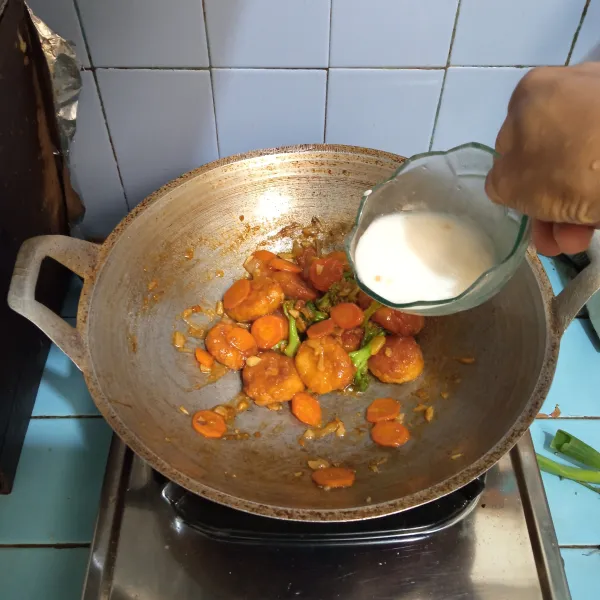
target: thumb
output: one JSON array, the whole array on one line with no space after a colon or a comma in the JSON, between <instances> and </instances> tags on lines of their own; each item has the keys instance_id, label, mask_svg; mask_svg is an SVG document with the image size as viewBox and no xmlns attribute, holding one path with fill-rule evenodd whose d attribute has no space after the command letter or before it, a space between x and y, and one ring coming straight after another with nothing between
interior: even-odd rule
<instances>
[{"instance_id":1,"label":"thumb","mask_svg":"<svg viewBox=\"0 0 600 600\"><path fill-rule=\"evenodd\" d=\"M589 246L594 230L593 226L559 223L553 225L553 236L561 252L567 254L576 254L585 251Z\"/></svg>"}]
</instances>

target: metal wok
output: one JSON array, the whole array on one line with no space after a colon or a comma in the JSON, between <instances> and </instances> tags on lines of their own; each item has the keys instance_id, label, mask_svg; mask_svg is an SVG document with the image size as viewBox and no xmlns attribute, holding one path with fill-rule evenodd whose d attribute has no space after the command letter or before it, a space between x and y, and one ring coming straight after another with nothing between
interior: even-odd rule
<instances>
[{"instance_id":1,"label":"metal wok","mask_svg":"<svg viewBox=\"0 0 600 600\"><path fill-rule=\"evenodd\" d=\"M362 192L390 175L404 159L391 154L354 147L315 145L248 153L214 162L171 182L140 204L113 232L102 246L61 236L36 237L24 243L16 265L9 297L10 306L40 327L83 371L88 387L102 415L121 438L155 469L196 494L238 509L272 517L311 521L344 521L376 517L407 509L448 494L490 468L527 430L542 405L554 373L560 338L569 322L600 285L597 264L593 264L555 298L537 257L531 252L515 276L496 297L476 309L448 317L429 319L420 338L427 369L419 381L402 386L375 384L362 396L331 394L321 399L327 416L340 416L348 432L344 438L329 437L300 446L297 441L304 429L286 409L277 413L256 407L237 417L236 425L242 431L261 435L244 440L208 440L195 433L181 406L190 412L231 401L241 388L240 373L230 373L212 385L201 386L202 377L191 355L177 352L170 341L184 308L194 305L213 306L234 279L242 276L244 258L262 242L278 251L289 247L298 230L294 223L307 224L315 215L340 238L353 220ZM59 261L85 279L75 329L34 299L40 263L47 256ZM400 398L413 439L399 451L376 447L365 430L364 410L373 398L384 395ZM312 484L306 460L319 456L357 469L355 486L326 493ZM414 408L425 397L436 411L430 424ZM462 365L456 357L475 356L475 364Z\"/></svg>"}]
</instances>

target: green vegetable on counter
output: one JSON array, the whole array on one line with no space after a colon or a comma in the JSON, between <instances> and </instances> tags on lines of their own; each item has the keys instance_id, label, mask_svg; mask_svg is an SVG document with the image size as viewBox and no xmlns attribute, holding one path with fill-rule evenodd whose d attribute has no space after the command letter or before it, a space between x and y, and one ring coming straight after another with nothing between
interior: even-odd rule
<instances>
[{"instance_id":1,"label":"green vegetable on counter","mask_svg":"<svg viewBox=\"0 0 600 600\"><path fill-rule=\"evenodd\" d=\"M356 368L356 373L354 377L354 384L359 392L364 392L368 387L370 379L368 371L368 360L377 350L378 345L380 350L385 342L385 337L382 335L378 335L372 339L365 345L358 350L349 353L352 362Z\"/></svg>"},{"instance_id":2,"label":"green vegetable on counter","mask_svg":"<svg viewBox=\"0 0 600 600\"><path fill-rule=\"evenodd\" d=\"M600 489L590 485L591 483L600 484L600 471L598 471L563 465L551 459L539 454L536 454L538 465L542 471L564 478L572 480L600 494Z\"/></svg>"},{"instance_id":3,"label":"green vegetable on counter","mask_svg":"<svg viewBox=\"0 0 600 600\"><path fill-rule=\"evenodd\" d=\"M600 453L584 442L563 430L559 429L556 433L550 445L552 449L589 467L600 469Z\"/></svg>"},{"instance_id":4,"label":"green vegetable on counter","mask_svg":"<svg viewBox=\"0 0 600 600\"><path fill-rule=\"evenodd\" d=\"M296 321L294 317L290 314L289 309L294 305L290 302L284 302L283 307L284 313L289 322L288 337L288 341L284 353L287 357L294 357L301 343L297 328Z\"/></svg>"},{"instance_id":5,"label":"green vegetable on counter","mask_svg":"<svg viewBox=\"0 0 600 600\"><path fill-rule=\"evenodd\" d=\"M564 465L540 454L536 454L538 465L542 471L564 478L572 480L599 494L600 488L589 484L600 484L600 453L587 444L563 430L558 430L549 446L558 453L592 468L587 469Z\"/></svg>"}]
</instances>

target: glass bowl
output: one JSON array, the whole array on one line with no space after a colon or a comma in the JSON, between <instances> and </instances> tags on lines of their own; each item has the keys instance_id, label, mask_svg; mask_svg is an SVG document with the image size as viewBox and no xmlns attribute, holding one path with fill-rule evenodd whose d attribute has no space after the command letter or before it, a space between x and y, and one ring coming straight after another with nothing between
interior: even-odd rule
<instances>
[{"instance_id":1,"label":"glass bowl","mask_svg":"<svg viewBox=\"0 0 600 600\"><path fill-rule=\"evenodd\" d=\"M463 292L455 297L436 300L419 301L403 304L395 304L381 297L355 275L360 288L367 294L384 305L410 313L435 316L451 314L478 306L496 294L515 272L523 259L530 240L530 219L513 210L494 203L487 197L484 187L486 177L492 166L495 153L490 147L476 143L468 143L444 152L430 152L416 155L406 160L390 178L364 193L353 229L346 239L346 250L352 269L356 274L355 253L358 241L369 225L378 217L402 211L445 213L457 217L465 217L476 224L491 240L496 251L497 263L481 275Z\"/></svg>"}]
</instances>

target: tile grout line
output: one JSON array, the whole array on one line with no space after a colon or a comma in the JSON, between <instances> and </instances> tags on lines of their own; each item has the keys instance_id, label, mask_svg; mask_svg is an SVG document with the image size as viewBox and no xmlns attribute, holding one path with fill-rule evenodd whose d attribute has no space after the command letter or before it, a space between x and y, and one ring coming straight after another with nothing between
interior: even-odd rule
<instances>
[{"instance_id":1,"label":"tile grout line","mask_svg":"<svg viewBox=\"0 0 600 600\"><path fill-rule=\"evenodd\" d=\"M75 9L84 42L90 63L90 71L91 71L98 96L104 121L115 163L115 164L122 189L127 211L128 212L131 210L120 167L107 118L104 103L97 76L95 65L94 66L91 52L84 27L83 22L78 4L78 0L74 0L73 4Z\"/></svg>"},{"instance_id":2,"label":"tile grout line","mask_svg":"<svg viewBox=\"0 0 600 600\"><path fill-rule=\"evenodd\" d=\"M595 421L600 420L600 416L562 416L557 417L536 417L534 422L541 421L567 421L584 420L588 420Z\"/></svg>"},{"instance_id":3,"label":"tile grout line","mask_svg":"<svg viewBox=\"0 0 600 600\"><path fill-rule=\"evenodd\" d=\"M577 41L587 13L591 0L586 0L579 23L575 31L571 45L565 62L565 66L568 66L569 64Z\"/></svg>"},{"instance_id":4,"label":"tile grout line","mask_svg":"<svg viewBox=\"0 0 600 600\"><path fill-rule=\"evenodd\" d=\"M3 549L55 549L59 550L64 549L88 549L92 546L90 542L84 543L66 542L64 543L47 544L39 543L20 543L10 544L0 543L0 550Z\"/></svg>"},{"instance_id":5,"label":"tile grout line","mask_svg":"<svg viewBox=\"0 0 600 600\"><path fill-rule=\"evenodd\" d=\"M213 72L211 53L209 39L206 11L205 1L201 0L204 21L204 25L207 49L207 54L209 66L208 68L211 87L211 93L213 108L213 112L218 157L222 159L219 136L219 130L216 113L215 90Z\"/></svg>"},{"instance_id":6,"label":"tile grout line","mask_svg":"<svg viewBox=\"0 0 600 600\"><path fill-rule=\"evenodd\" d=\"M400 71L445 71L447 67L443 65L432 66L428 65L417 66L413 65L396 65L392 66L353 66L331 67L276 67L272 66L266 67L183 67L132 66L103 66L83 67L79 70L86 72L102 70L112 70L163 71L211 71L215 69L221 70L244 71L258 70L263 71L279 71L283 70L294 71L346 70L359 71ZM449 64L448 67L470 69L518 69L533 68L544 65L522 64Z\"/></svg>"},{"instance_id":7,"label":"tile grout line","mask_svg":"<svg viewBox=\"0 0 600 600\"><path fill-rule=\"evenodd\" d=\"M458 0L455 18L451 36L446 64L444 71L441 88L430 137L430 141L428 150L431 151L433 146L435 133L436 132L439 116L441 109L447 75L451 62L451 56L456 33L459 17L461 4L461 0Z\"/></svg>"},{"instance_id":8,"label":"tile grout line","mask_svg":"<svg viewBox=\"0 0 600 600\"><path fill-rule=\"evenodd\" d=\"M332 24L333 0L329 0L330 5L329 18L328 52L327 62L326 77L326 81L324 115L323 139L323 143L326 143L327 125L327 114L328 106L329 86L330 66L331 52L331 38Z\"/></svg>"},{"instance_id":9,"label":"tile grout line","mask_svg":"<svg viewBox=\"0 0 600 600\"><path fill-rule=\"evenodd\" d=\"M88 414L90 415L82 414L75 414L71 415L33 415L29 418L32 420L55 420L78 419L76 420L89 419L93 420L96 419L103 419L102 415L98 414Z\"/></svg>"},{"instance_id":10,"label":"tile grout line","mask_svg":"<svg viewBox=\"0 0 600 600\"><path fill-rule=\"evenodd\" d=\"M130 212L131 208L125 187L118 158L114 144L112 135L108 121L105 107L95 68L92 72L95 83L102 112L109 140L116 166L119 178L122 188L126 206L128 212Z\"/></svg>"}]
</instances>

